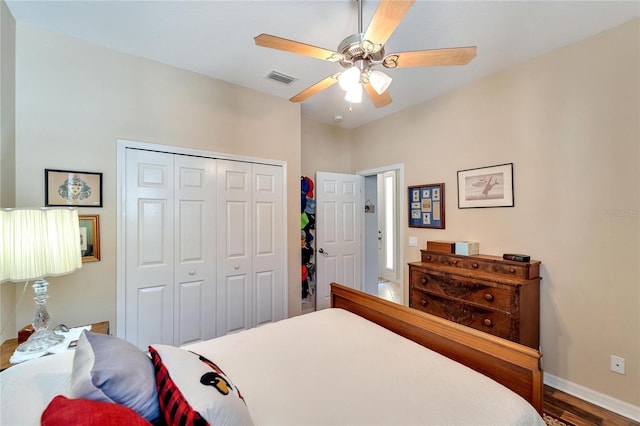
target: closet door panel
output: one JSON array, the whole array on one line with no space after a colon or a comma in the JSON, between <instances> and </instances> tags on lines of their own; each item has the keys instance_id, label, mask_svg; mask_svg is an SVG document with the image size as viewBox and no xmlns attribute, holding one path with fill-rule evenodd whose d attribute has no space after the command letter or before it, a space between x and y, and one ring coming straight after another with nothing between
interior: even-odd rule
<instances>
[{"instance_id":1,"label":"closet door panel","mask_svg":"<svg viewBox=\"0 0 640 426\"><path fill-rule=\"evenodd\" d=\"M275 298L279 296L276 292L278 286L277 286L274 278L276 274L273 271L257 272L254 277L255 287L255 300L259 302L255 305L256 325L257 326L274 321L274 318L278 316L274 309L279 305L275 303Z\"/></svg>"},{"instance_id":2,"label":"closet door panel","mask_svg":"<svg viewBox=\"0 0 640 426\"><path fill-rule=\"evenodd\" d=\"M205 158L175 155L175 235L175 283L174 326L174 345L181 345L215 337L215 308L216 304L215 283L216 241L215 230L216 213L215 208L216 196L216 160Z\"/></svg>"},{"instance_id":3,"label":"closet door panel","mask_svg":"<svg viewBox=\"0 0 640 426\"><path fill-rule=\"evenodd\" d=\"M163 326L165 323L164 318L167 314L166 309L166 296L167 286L160 286L156 287L149 287L138 289L136 301L138 315L136 319L138 340L144 342L157 342L162 341L164 333Z\"/></svg>"},{"instance_id":4,"label":"closet door panel","mask_svg":"<svg viewBox=\"0 0 640 426\"><path fill-rule=\"evenodd\" d=\"M176 317L180 319L175 328L177 332L176 340L176 344L180 345L201 340L204 333L203 329L207 324L202 321L203 311L214 311L209 307L203 310L201 302L204 297L204 292L205 283L202 281L194 281L190 282L183 282L179 284L176 299L177 300Z\"/></svg>"},{"instance_id":5,"label":"closet door panel","mask_svg":"<svg viewBox=\"0 0 640 426\"><path fill-rule=\"evenodd\" d=\"M125 198L126 256L125 272L126 276L125 305L125 338L145 351L151 342L173 344L173 320L171 315L173 307L173 226L174 220L173 197L173 155L128 149L125 156L127 172L125 178L127 190Z\"/></svg>"},{"instance_id":6,"label":"closet door panel","mask_svg":"<svg viewBox=\"0 0 640 426\"><path fill-rule=\"evenodd\" d=\"M206 258L205 248L206 240L212 238L204 233L205 223L205 208L203 200L179 200L177 207L177 215L179 219L177 232L178 244L177 261L181 264L185 264L199 262L204 262Z\"/></svg>"},{"instance_id":7,"label":"closet door panel","mask_svg":"<svg viewBox=\"0 0 640 426\"><path fill-rule=\"evenodd\" d=\"M227 200L224 215L224 225L226 229L225 248L225 258L229 260L242 260L246 262L250 260L249 238L250 229L249 225L250 217L249 205L247 201L239 200Z\"/></svg>"},{"instance_id":8,"label":"closet door panel","mask_svg":"<svg viewBox=\"0 0 640 426\"><path fill-rule=\"evenodd\" d=\"M253 297L253 318L256 325L277 321L286 317L286 311L284 294L286 294L284 272L284 240L283 217L284 207L283 184L283 168L278 166L259 164L252 164L252 173L253 237L253 253L252 264L254 280Z\"/></svg>"},{"instance_id":9,"label":"closet door panel","mask_svg":"<svg viewBox=\"0 0 640 426\"><path fill-rule=\"evenodd\" d=\"M223 328L221 335L224 335L252 328L252 325L249 320L247 300L249 295L249 275L238 275L236 276L228 276L222 288L223 297L226 302L225 307L219 313L224 316L223 322Z\"/></svg>"},{"instance_id":10,"label":"closet door panel","mask_svg":"<svg viewBox=\"0 0 640 426\"><path fill-rule=\"evenodd\" d=\"M218 213L217 224L218 258L217 267L217 335L219 336L243 329L252 328L252 321L250 307L252 303L251 296L252 279L251 248L252 244L251 173L251 164L247 163L223 160L218 160L217 167L217 209Z\"/></svg>"}]
</instances>

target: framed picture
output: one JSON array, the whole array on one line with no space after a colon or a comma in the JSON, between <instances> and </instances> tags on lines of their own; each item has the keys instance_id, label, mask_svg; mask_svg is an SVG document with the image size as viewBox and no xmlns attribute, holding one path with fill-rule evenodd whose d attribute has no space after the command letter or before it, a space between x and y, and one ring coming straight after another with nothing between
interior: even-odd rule
<instances>
[{"instance_id":1,"label":"framed picture","mask_svg":"<svg viewBox=\"0 0 640 426\"><path fill-rule=\"evenodd\" d=\"M72 171L45 169L45 206L101 207L102 207L102 173Z\"/></svg>"},{"instance_id":2,"label":"framed picture","mask_svg":"<svg viewBox=\"0 0 640 426\"><path fill-rule=\"evenodd\" d=\"M79 215L79 223L81 243L82 262L100 261L100 243L99 220L99 215Z\"/></svg>"},{"instance_id":3,"label":"framed picture","mask_svg":"<svg viewBox=\"0 0 640 426\"><path fill-rule=\"evenodd\" d=\"M457 172L458 193L458 207L462 208L503 207L514 207L513 174L513 163L508 163L499 165L473 169L463 170Z\"/></svg>"},{"instance_id":4,"label":"framed picture","mask_svg":"<svg viewBox=\"0 0 640 426\"><path fill-rule=\"evenodd\" d=\"M409 227L432 228L445 229L444 192L444 183L412 186L408 186L409 214Z\"/></svg>"}]
</instances>

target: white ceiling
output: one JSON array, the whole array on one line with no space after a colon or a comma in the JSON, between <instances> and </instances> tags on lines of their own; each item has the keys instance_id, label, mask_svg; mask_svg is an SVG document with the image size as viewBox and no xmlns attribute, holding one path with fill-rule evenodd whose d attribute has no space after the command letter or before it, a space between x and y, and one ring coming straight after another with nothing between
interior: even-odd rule
<instances>
[{"instance_id":1,"label":"white ceiling","mask_svg":"<svg viewBox=\"0 0 640 426\"><path fill-rule=\"evenodd\" d=\"M342 70L339 64L256 46L252 38L263 32L333 50L345 37L358 32L358 6L355 0L223 1L42 1L6 0L10 10L18 23L25 23L75 37L133 55L147 58L287 99L329 75ZM477 57L467 65L459 66L383 70L393 78L389 92L394 102L387 107L375 108L366 96L361 104L351 106L343 99L344 93L337 84L302 103L302 116L321 122L332 123L335 115L343 115L341 127L354 128L434 97L457 87L598 33L640 16L640 1L439 1L417 0L384 47L387 53L476 45ZM272 69L298 78L289 87L263 78ZM363 28L367 27L378 1L363 0Z\"/></svg>"}]
</instances>

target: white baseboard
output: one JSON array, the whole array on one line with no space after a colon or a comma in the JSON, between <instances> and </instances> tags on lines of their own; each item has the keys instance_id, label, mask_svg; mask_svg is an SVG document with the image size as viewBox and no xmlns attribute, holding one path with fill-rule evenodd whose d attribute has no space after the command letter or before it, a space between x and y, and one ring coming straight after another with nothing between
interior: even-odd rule
<instances>
[{"instance_id":1,"label":"white baseboard","mask_svg":"<svg viewBox=\"0 0 640 426\"><path fill-rule=\"evenodd\" d=\"M603 394L545 372L544 375L544 383L554 388L577 397L581 399L636 421L640 421L640 407L636 406Z\"/></svg>"}]
</instances>

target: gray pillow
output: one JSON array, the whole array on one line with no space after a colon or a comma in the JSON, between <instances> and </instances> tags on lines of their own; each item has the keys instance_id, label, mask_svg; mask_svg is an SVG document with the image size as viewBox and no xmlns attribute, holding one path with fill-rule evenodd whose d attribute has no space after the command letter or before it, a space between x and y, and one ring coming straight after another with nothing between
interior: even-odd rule
<instances>
[{"instance_id":1,"label":"gray pillow","mask_svg":"<svg viewBox=\"0 0 640 426\"><path fill-rule=\"evenodd\" d=\"M97 401L112 402L131 408L147 420L152 422L159 417L159 409L153 364L148 355L129 342L113 336L88 332L84 330L80 336L74 357L71 378L71 397L89 399Z\"/></svg>"}]
</instances>

